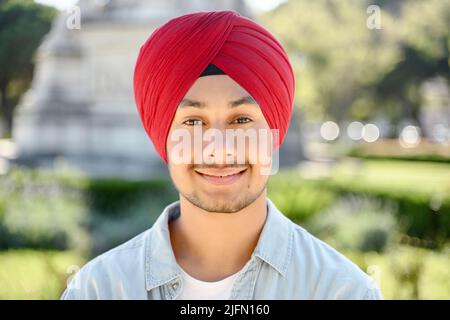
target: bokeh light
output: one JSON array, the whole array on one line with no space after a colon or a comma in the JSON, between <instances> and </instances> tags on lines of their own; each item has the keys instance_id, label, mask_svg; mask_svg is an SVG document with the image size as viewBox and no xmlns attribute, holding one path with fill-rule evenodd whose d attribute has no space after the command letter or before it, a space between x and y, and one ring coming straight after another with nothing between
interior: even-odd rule
<instances>
[{"instance_id":1,"label":"bokeh light","mask_svg":"<svg viewBox=\"0 0 450 320\"><path fill-rule=\"evenodd\" d=\"M321 125L320 132L322 138L328 141L332 141L337 139L339 135L340 130L338 124L332 121L326 121Z\"/></svg>"}]
</instances>

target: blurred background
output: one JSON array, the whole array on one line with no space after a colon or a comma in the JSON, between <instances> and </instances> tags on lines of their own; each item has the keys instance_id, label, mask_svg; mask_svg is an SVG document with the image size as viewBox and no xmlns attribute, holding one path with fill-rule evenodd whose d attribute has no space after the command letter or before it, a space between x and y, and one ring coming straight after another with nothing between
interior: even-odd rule
<instances>
[{"instance_id":1,"label":"blurred background","mask_svg":"<svg viewBox=\"0 0 450 320\"><path fill-rule=\"evenodd\" d=\"M173 0L0 0L0 299L58 299L70 278L86 261L149 228L165 206L178 198L166 171L142 128L133 99L132 74L139 47L156 27L173 17L192 11L220 9L232 9L259 22L272 32L288 51L296 73L295 111L289 131L280 153L280 170L268 183L269 196L288 217L343 253L377 281L386 299L450 299L450 88L449 83L450 1L322 0L264 0L189 1Z\"/></svg>"}]
</instances>

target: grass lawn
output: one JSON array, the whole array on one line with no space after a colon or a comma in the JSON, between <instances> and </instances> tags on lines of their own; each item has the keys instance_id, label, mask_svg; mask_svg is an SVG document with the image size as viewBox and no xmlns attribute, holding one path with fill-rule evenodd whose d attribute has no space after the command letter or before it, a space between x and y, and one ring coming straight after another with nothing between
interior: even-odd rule
<instances>
[{"instance_id":1,"label":"grass lawn","mask_svg":"<svg viewBox=\"0 0 450 320\"><path fill-rule=\"evenodd\" d=\"M385 189L398 191L419 193L424 195L437 194L448 197L450 193L450 165L446 163L441 163L410 161L386 160L345 160L340 162L332 168L331 175L332 180L340 184L352 184L362 186L368 189Z\"/></svg>"},{"instance_id":2,"label":"grass lawn","mask_svg":"<svg viewBox=\"0 0 450 320\"><path fill-rule=\"evenodd\" d=\"M51 251L29 250L9 250L0 252L0 299L59 299L59 298L66 286L67 281L77 267L82 265L84 260L80 256L73 252L69 251Z\"/></svg>"}]
</instances>

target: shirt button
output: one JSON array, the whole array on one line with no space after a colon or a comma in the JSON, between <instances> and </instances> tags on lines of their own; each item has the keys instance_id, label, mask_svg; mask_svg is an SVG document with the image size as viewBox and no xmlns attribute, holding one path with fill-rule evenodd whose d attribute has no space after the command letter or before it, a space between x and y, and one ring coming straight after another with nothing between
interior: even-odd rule
<instances>
[{"instance_id":1,"label":"shirt button","mask_svg":"<svg viewBox=\"0 0 450 320\"><path fill-rule=\"evenodd\" d=\"M178 289L179 285L179 282L175 282L172 284L172 288L175 290Z\"/></svg>"}]
</instances>

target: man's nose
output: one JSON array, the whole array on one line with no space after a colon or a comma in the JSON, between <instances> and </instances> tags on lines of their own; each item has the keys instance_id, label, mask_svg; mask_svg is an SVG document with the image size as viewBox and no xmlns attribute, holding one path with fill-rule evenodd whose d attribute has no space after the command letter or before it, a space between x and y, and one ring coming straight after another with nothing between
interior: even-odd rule
<instances>
[{"instance_id":1,"label":"man's nose","mask_svg":"<svg viewBox=\"0 0 450 320\"><path fill-rule=\"evenodd\" d=\"M230 138L227 138L227 130L233 130L226 124L221 123L214 126L214 134L209 136L215 136L209 141L204 141L203 148L204 152L204 156L207 157L209 162L213 162L217 164L226 164L236 163L237 158L238 154L237 148L237 144L233 135L230 135Z\"/></svg>"}]
</instances>

